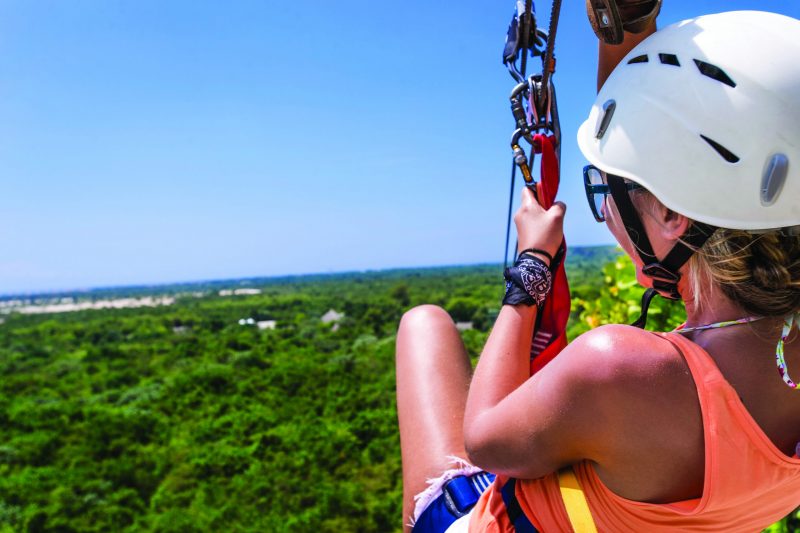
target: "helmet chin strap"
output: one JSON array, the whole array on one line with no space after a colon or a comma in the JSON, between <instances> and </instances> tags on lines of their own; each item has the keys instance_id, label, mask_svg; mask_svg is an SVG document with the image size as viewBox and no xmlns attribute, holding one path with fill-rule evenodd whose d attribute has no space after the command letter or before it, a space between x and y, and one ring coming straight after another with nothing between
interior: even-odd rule
<instances>
[{"instance_id":1,"label":"helmet chin strap","mask_svg":"<svg viewBox=\"0 0 800 533\"><path fill-rule=\"evenodd\" d=\"M716 230L714 226L695 221L689 229L667 254L663 260L659 260L655 254L644 227L629 195L624 179L618 176L607 174L609 188L627 233L643 263L642 273L652 279L653 288L645 292L642 302L642 314L633 325L643 328L646 324L647 314L650 302L656 293L668 299L678 300L682 297L678 291L678 284L681 278L680 269L689 259L697 248L701 247Z\"/></svg>"}]
</instances>

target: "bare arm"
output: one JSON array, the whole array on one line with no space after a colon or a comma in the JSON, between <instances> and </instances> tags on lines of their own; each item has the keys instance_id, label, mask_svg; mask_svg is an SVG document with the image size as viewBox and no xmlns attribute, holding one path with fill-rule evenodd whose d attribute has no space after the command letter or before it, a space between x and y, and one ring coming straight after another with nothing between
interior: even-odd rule
<instances>
[{"instance_id":1,"label":"bare arm","mask_svg":"<svg viewBox=\"0 0 800 533\"><path fill-rule=\"evenodd\" d=\"M502 308L478 363L471 385L465 412L473 419L497 406L501 401L518 388L529 378L529 357L531 340L538 309L534 306L511 306L507 305Z\"/></svg>"},{"instance_id":2,"label":"bare arm","mask_svg":"<svg viewBox=\"0 0 800 533\"><path fill-rule=\"evenodd\" d=\"M597 89L600 90L608 77L617 65L633 48L650 35L656 31L656 25L654 21L644 32L636 34L625 32L623 42L618 45L611 45L607 44L602 41L599 42L598 66L597 77Z\"/></svg>"},{"instance_id":3,"label":"bare arm","mask_svg":"<svg viewBox=\"0 0 800 533\"><path fill-rule=\"evenodd\" d=\"M536 306L519 305L515 306L504 305L487 342L474 374L467 401L465 417L465 430L474 436L474 426L471 422L493 408L529 378L529 357L531 340L538 310ZM529 189L523 188L521 205L514 218L518 231L518 251L529 249L543 250L554 256L563 238L563 221L565 205L557 202L548 210L543 209ZM539 259L546 260L541 254Z\"/></svg>"},{"instance_id":4,"label":"bare arm","mask_svg":"<svg viewBox=\"0 0 800 533\"><path fill-rule=\"evenodd\" d=\"M465 418L465 444L470 460L476 465L496 473L522 478L537 478L584 459L603 462L604 451L613 436L614 424L608 421L607 399L610 395L606 386L612 376L606 370L615 366L603 363L607 355L600 345L606 337L595 332L579 337L534 377L526 379L529 341L518 336L515 329L517 319L525 321L535 315L519 316L516 308L505 307L483 353L470 389Z\"/></svg>"},{"instance_id":5,"label":"bare arm","mask_svg":"<svg viewBox=\"0 0 800 533\"><path fill-rule=\"evenodd\" d=\"M557 357L565 363L553 361L533 378L529 378L529 363L530 344L537 313L537 307L505 305L501 310L474 374L470 386L464 418L464 435L466 451L475 464L494 472L522 477L536 477L553 471L566 460L573 458L576 440L571 428L582 428L574 416L556 416L557 411L568 411L575 405L572 375L575 367L565 364L571 358ZM515 217L519 234L519 249L538 248L554 254L561 242L564 206L558 203L546 211L538 204L529 190L524 189L522 206Z\"/></svg>"}]
</instances>

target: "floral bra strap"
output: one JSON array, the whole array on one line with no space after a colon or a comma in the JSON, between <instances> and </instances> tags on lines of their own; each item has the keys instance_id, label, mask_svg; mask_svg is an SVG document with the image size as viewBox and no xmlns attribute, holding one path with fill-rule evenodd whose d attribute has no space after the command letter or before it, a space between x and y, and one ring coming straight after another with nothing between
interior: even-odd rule
<instances>
[{"instance_id":1,"label":"floral bra strap","mask_svg":"<svg viewBox=\"0 0 800 533\"><path fill-rule=\"evenodd\" d=\"M800 311L789 315L785 318L781 338L777 346L776 353L776 361L779 372L784 382L790 387L797 390L798 385L790 378L784 356L784 345L792 329L793 325L797 324L800 328Z\"/></svg>"},{"instance_id":2,"label":"floral bra strap","mask_svg":"<svg viewBox=\"0 0 800 533\"><path fill-rule=\"evenodd\" d=\"M738 319L693 327L682 327L674 331L678 333L686 333L696 331L700 331L744 324L745 324L761 320L765 317L747 317Z\"/></svg>"},{"instance_id":3,"label":"floral bra strap","mask_svg":"<svg viewBox=\"0 0 800 533\"><path fill-rule=\"evenodd\" d=\"M786 385L793 389L797 389L798 385L789 376L784 355L785 344L794 326L800 327L800 311L789 315L784 318L784 324L781 336L776 349L776 361L779 373ZM675 331L678 333L686 333L694 331L700 331L754 322L762 319L764 317L747 317L736 320L721 322L701 326L679 329Z\"/></svg>"}]
</instances>

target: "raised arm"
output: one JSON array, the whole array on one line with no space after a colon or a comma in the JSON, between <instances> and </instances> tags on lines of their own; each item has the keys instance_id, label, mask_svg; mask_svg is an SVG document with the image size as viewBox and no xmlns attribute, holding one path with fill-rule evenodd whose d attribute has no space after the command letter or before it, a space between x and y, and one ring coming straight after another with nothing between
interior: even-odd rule
<instances>
[{"instance_id":1,"label":"raised arm","mask_svg":"<svg viewBox=\"0 0 800 533\"><path fill-rule=\"evenodd\" d=\"M599 41L597 79L597 90L599 91L613 70L622 59L637 45L647 37L656 31L656 24L654 19L644 32L636 34L625 32L624 36L624 41L618 45L607 44L601 40Z\"/></svg>"},{"instance_id":2,"label":"raised arm","mask_svg":"<svg viewBox=\"0 0 800 533\"><path fill-rule=\"evenodd\" d=\"M660 10L662 0L589 0L586 5L590 23L600 39L597 82L598 92L616 66L627 53L648 36L656 31L656 18ZM621 27L613 25L603 25L598 19L609 20L608 15L602 15L614 10L618 12ZM618 44L609 44L610 39L618 41L622 33L622 42ZM595 12L592 6L600 11Z\"/></svg>"}]
</instances>

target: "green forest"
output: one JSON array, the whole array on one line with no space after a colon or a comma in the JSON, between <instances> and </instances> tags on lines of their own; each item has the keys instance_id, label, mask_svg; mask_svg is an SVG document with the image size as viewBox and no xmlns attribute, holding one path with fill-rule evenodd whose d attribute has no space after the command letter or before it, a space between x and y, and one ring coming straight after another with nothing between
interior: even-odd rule
<instances>
[{"instance_id":1,"label":"green forest","mask_svg":"<svg viewBox=\"0 0 800 533\"><path fill-rule=\"evenodd\" d=\"M267 279L253 279L155 287L111 289L70 295L78 301L165 293L176 298L172 305L35 314L4 313L0 330L0 531L154 531L387 532L400 530L401 470L394 393L394 344L397 325L404 310L424 302L442 305L463 328L462 337L471 355L477 357L498 311L504 285L499 264ZM571 249L567 264L573 295L570 338L606 322L629 323L638 316L641 290L635 283L632 265L612 247ZM648 328L664 331L682 323L682 307L672 302L655 300ZM770 531L793 531L785 519Z\"/></svg>"}]
</instances>

